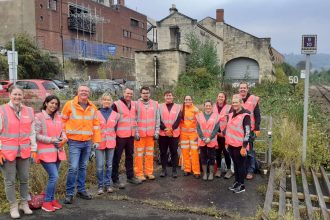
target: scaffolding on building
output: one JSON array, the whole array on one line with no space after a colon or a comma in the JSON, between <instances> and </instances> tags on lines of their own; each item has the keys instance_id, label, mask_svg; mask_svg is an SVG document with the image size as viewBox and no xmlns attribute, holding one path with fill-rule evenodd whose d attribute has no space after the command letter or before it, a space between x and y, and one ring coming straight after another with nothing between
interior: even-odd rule
<instances>
[{"instance_id":1,"label":"scaffolding on building","mask_svg":"<svg viewBox=\"0 0 330 220\"><path fill-rule=\"evenodd\" d=\"M89 5L86 7L83 5L78 5L77 0L75 4L70 3L69 5L68 28L73 31L76 31L76 38L64 39L64 57L66 58L79 60L83 61L102 62L106 62L110 56L115 56L117 51L117 46L113 44L104 43L104 24L110 23L110 19L105 19L102 15L102 9L97 10L95 6L94 11ZM97 25L101 25L101 33L97 33Z\"/></svg>"}]
</instances>

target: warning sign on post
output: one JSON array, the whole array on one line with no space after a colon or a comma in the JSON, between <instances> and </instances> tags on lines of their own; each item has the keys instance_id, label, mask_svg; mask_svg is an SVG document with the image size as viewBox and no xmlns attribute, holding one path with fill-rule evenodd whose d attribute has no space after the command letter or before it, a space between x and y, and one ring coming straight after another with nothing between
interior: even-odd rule
<instances>
[{"instance_id":1,"label":"warning sign on post","mask_svg":"<svg viewBox=\"0 0 330 220\"><path fill-rule=\"evenodd\" d=\"M302 54L316 54L317 50L317 35L302 35Z\"/></svg>"}]
</instances>

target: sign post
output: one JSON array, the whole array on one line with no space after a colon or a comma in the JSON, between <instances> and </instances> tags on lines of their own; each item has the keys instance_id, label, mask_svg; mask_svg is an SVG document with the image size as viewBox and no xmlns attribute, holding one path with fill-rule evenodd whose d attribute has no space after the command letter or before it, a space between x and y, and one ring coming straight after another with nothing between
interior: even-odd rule
<instances>
[{"instance_id":1,"label":"sign post","mask_svg":"<svg viewBox=\"0 0 330 220\"><path fill-rule=\"evenodd\" d=\"M305 64L306 64L305 70L305 74L304 95L304 107L303 128L303 143L302 162L306 162L307 148L307 133L308 113L308 108L309 88L309 82L310 62L310 56L311 54L315 54L317 50L317 35L303 35L302 38L302 54L306 54L306 60Z\"/></svg>"},{"instance_id":2,"label":"sign post","mask_svg":"<svg viewBox=\"0 0 330 220\"><path fill-rule=\"evenodd\" d=\"M15 52L15 40L16 39L12 38L12 51L7 51L7 55L9 68L9 81L13 82L14 85L16 85L17 77L17 72L18 58L18 54L16 50Z\"/></svg>"}]
</instances>

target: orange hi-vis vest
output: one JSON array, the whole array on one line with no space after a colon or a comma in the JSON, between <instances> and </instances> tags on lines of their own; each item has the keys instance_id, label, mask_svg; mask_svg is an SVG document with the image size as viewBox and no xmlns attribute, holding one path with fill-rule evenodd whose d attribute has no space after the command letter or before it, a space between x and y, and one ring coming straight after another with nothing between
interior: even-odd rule
<instances>
[{"instance_id":1,"label":"orange hi-vis vest","mask_svg":"<svg viewBox=\"0 0 330 220\"><path fill-rule=\"evenodd\" d=\"M229 118L228 122L227 127L225 138L226 140L226 144L230 145L234 147L239 147L243 146L244 133L243 122L245 116L250 114L246 113L239 114L233 118L233 112L229 114Z\"/></svg>"},{"instance_id":2,"label":"orange hi-vis vest","mask_svg":"<svg viewBox=\"0 0 330 220\"><path fill-rule=\"evenodd\" d=\"M115 127L117 124L119 120L120 116L117 112L113 111L111 113L107 121L106 120L100 111L98 110L97 112L99 120L100 120L101 136L101 141L97 149L99 150L103 150L107 148L115 148L116 146L116 136Z\"/></svg>"},{"instance_id":3,"label":"orange hi-vis vest","mask_svg":"<svg viewBox=\"0 0 330 220\"><path fill-rule=\"evenodd\" d=\"M40 134L45 136L58 138L62 136L62 132L63 126L60 114L55 114L54 119L53 119L44 111L41 112L36 114L35 116L41 123L41 132ZM66 160L66 156L65 152L63 148L56 148L54 144L55 143L44 143L40 141L37 140L37 147L38 145L37 151L38 159L47 163L57 162L57 159L62 160Z\"/></svg>"},{"instance_id":4,"label":"orange hi-vis vest","mask_svg":"<svg viewBox=\"0 0 330 220\"><path fill-rule=\"evenodd\" d=\"M168 128L172 128L172 126L175 122L177 119L180 112L181 107L177 104L173 104L173 105L170 112L169 112L167 107L165 103L161 104L160 104L159 108L160 110L161 120L167 129ZM173 130L173 137L179 137L180 135L180 125L177 129ZM160 130L160 136L166 136L165 132L164 130Z\"/></svg>"},{"instance_id":5,"label":"orange hi-vis vest","mask_svg":"<svg viewBox=\"0 0 330 220\"><path fill-rule=\"evenodd\" d=\"M34 112L32 108L22 105L21 108L20 118L17 117L13 109L8 104L0 105L0 113L3 117L3 126L2 131L0 135L0 140L2 145L1 150L6 160L10 161L14 161L16 158L19 151L20 153L20 157L23 159L29 158L31 154L31 142L30 138L31 132L31 126L34 120Z\"/></svg>"},{"instance_id":6,"label":"orange hi-vis vest","mask_svg":"<svg viewBox=\"0 0 330 220\"><path fill-rule=\"evenodd\" d=\"M220 125L220 129L222 133L226 128L228 119L229 112L231 108L231 105L225 104L222 108L219 114ZM216 103L213 107L213 112L218 113L218 108Z\"/></svg>"},{"instance_id":7,"label":"orange hi-vis vest","mask_svg":"<svg viewBox=\"0 0 330 220\"><path fill-rule=\"evenodd\" d=\"M206 121L204 114L205 113L199 113L197 116L197 121L199 124L203 134L204 138L210 138L213 130L218 122L219 124L219 114L218 116L217 112L213 112L208 120ZM199 136L198 139L198 146L205 146L212 148L218 146L217 137L216 135L207 145Z\"/></svg>"},{"instance_id":8,"label":"orange hi-vis vest","mask_svg":"<svg viewBox=\"0 0 330 220\"><path fill-rule=\"evenodd\" d=\"M186 134L188 135L192 133L196 133L197 132L196 127L196 116L199 112L198 108L193 105L189 107L185 106L184 115L184 120L181 121L181 132L182 134Z\"/></svg>"},{"instance_id":9,"label":"orange hi-vis vest","mask_svg":"<svg viewBox=\"0 0 330 220\"><path fill-rule=\"evenodd\" d=\"M150 99L148 105L146 105L140 100L137 101L137 122L138 132L140 137L153 136L155 135L156 122L158 107L158 102L154 101Z\"/></svg>"},{"instance_id":10,"label":"orange hi-vis vest","mask_svg":"<svg viewBox=\"0 0 330 220\"><path fill-rule=\"evenodd\" d=\"M136 102L133 101L132 100L130 104L131 106L130 110L125 103L120 100L118 100L113 103L116 105L118 113L120 114L120 117L118 122L117 129L116 133L118 137L123 138L132 137L130 136L135 136L136 116Z\"/></svg>"},{"instance_id":11,"label":"orange hi-vis vest","mask_svg":"<svg viewBox=\"0 0 330 220\"><path fill-rule=\"evenodd\" d=\"M246 101L246 102L242 104L243 108L249 111L250 111L251 115L250 113L251 123L251 130L252 132L255 128L255 123L254 110L260 99L259 97L254 95L250 95Z\"/></svg>"},{"instance_id":12,"label":"orange hi-vis vest","mask_svg":"<svg viewBox=\"0 0 330 220\"><path fill-rule=\"evenodd\" d=\"M101 137L99 124L99 120L96 113L97 109L95 105L90 101L88 99L88 104L85 110L78 102L78 95L72 100L67 102L64 106L62 110L62 119L65 126L65 131L68 139L79 141L87 141L91 140L95 143L99 143L101 141Z\"/></svg>"}]
</instances>

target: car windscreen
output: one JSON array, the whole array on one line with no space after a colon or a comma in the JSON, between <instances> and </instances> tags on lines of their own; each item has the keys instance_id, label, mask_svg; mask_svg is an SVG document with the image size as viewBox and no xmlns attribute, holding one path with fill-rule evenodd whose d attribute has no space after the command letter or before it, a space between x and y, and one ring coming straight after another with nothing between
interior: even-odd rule
<instances>
[{"instance_id":1,"label":"car windscreen","mask_svg":"<svg viewBox=\"0 0 330 220\"><path fill-rule=\"evenodd\" d=\"M59 90L59 89L55 83L53 82L49 82L51 81L47 82L43 82L42 84L46 90Z\"/></svg>"}]
</instances>

